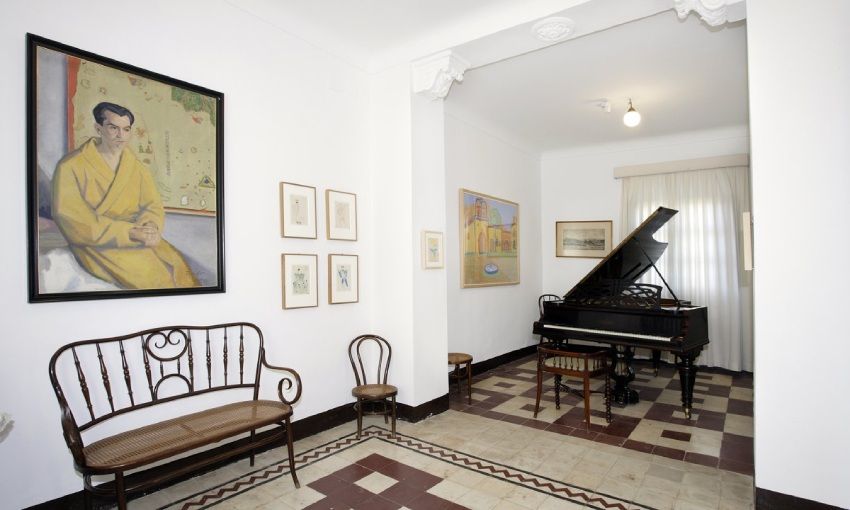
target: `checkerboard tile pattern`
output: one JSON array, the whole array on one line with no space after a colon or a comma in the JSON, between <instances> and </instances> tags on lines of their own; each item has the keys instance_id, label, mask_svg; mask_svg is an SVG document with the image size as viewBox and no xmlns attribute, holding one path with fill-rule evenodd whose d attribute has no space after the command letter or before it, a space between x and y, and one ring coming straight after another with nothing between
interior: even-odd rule
<instances>
[{"instance_id":1,"label":"checkerboard tile pattern","mask_svg":"<svg viewBox=\"0 0 850 510\"><path fill-rule=\"evenodd\" d=\"M639 392L641 402L626 407L612 406L613 420L609 425L605 422L602 394L594 394L591 400L591 427L586 429L583 419L583 400L577 396L561 391L561 409L555 409L554 378L546 373L544 377L544 390L538 415L534 419L534 404L536 392L536 354L473 377L472 403L452 392L450 407L456 411L572 436L668 458L753 475L753 437L752 374L700 368L696 378L692 419L686 419L681 408L680 389L677 370L672 365L661 365L657 377L649 362L635 360L636 377L630 386ZM565 378L563 382L574 388L581 388L581 380ZM600 378L593 381L591 389L602 392L604 381Z\"/></svg>"}]
</instances>

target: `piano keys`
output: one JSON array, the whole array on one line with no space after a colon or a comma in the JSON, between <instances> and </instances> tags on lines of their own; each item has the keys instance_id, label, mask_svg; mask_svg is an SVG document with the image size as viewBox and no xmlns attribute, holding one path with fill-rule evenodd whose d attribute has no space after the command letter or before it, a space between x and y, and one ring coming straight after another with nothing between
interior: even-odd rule
<instances>
[{"instance_id":1,"label":"piano keys","mask_svg":"<svg viewBox=\"0 0 850 510\"><path fill-rule=\"evenodd\" d=\"M653 350L653 358L657 361L661 351L669 351L676 356L681 388L683 409L687 419L691 418L694 383L697 369L693 362L708 342L707 307L693 306L687 301L678 299L655 265L668 244L655 240L653 236L678 211L660 207L632 232L606 257L560 300L541 301L541 318L533 325L533 332L555 343L573 340L583 340L612 345L611 371L615 381L614 400L623 405L639 401L639 394L628 386L634 380L633 357L635 348L648 348ZM662 298L662 286L635 282L650 269L654 269L673 298Z\"/></svg>"}]
</instances>

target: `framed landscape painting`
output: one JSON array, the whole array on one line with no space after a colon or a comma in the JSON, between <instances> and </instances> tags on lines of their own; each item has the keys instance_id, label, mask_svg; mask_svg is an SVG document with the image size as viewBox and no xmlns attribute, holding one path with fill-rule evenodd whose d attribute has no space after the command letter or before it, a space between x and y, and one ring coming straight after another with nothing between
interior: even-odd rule
<instances>
[{"instance_id":1,"label":"framed landscape painting","mask_svg":"<svg viewBox=\"0 0 850 510\"><path fill-rule=\"evenodd\" d=\"M30 302L224 292L223 205L224 94L33 35L27 34L27 141L28 277Z\"/></svg>"},{"instance_id":2,"label":"framed landscape painting","mask_svg":"<svg viewBox=\"0 0 850 510\"><path fill-rule=\"evenodd\" d=\"M519 267L519 204L465 189L460 189L460 213L461 287L474 287L517 284L520 282Z\"/></svg>"},{"instance_id":3,"label":"framed landscape painting","mask_svg":"<svg viewBox=\"0 0 850 510\"><path fill-rule=\"evenodd\" d=\"M612 246L612 220L602 221L556 221L556 257L597 258L603 258L611 252Z\"/></svg>"}]
</instances>

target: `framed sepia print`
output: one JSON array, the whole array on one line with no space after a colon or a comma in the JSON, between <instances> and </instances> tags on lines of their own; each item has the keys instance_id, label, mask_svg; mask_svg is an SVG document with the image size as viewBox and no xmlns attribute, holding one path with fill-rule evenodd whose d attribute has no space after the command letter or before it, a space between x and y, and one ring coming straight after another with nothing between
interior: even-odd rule
<instances>
[{"instance_id":1,"label":"framed sepia print","mask_svg":"<svg viewBox=\"0 0 850 510\"><path fill-rule=\"evenodd\" d=\"M318 307L318 256L314 254L286 254L281 255L283 309Z\"/></svg>"},{"instance_id":2,"label":"framed sepia print","mask_svg":"<svg viewBox=\"0 0 850 510\"><path fill-rule=\"evenodd\" d=\"M519 207L516 203L465 189L460 189L460 209L461 287L474 287L519 284Z\"/></svg>"},{"instance_id":3,"label":"framed sepia print","mask_svg":"<svg viewBox=\"0 0 850 510\"><path fill-rule=\"evenodd\" d=\"M281 237L317 239L316 203L316 187L307 186L286 182L280 182Z\"/></svg>"},{"instance_id":4,"label":"framed sepia print","mask_svg":"<svg viewBox=\"0 0 850 510\"><path fill-rule=\"evenodd\" d=\"M328 296L329 304L354 303L359 301L359 283L358 255L334 254L328 254Z\"/></svg>"},{"instance_id":5,"label":"framed sepia print","mask_svg":"<svg viewBox=\"0 0 850 510\"><path fill-rule=\"evenodd\" d=\"M607 219L602 221L556 221L556 257L604 258L612 251L612 221Z\"/></svg>"},{"instance_id":6,"label":"framed sepia print","mask_svg":"<svg viewBox=\"0 0 850 510\"><path fill-rule=\"evenodd\" d=\"M328 189L326 192L326 213L327 239L332 240L344 240L357 241L357 219L356 194L338 191Z\"/></svg>"},{"instance_id":7,"label":"framed sepia print","mask_svg":"<svg viewBox=\"0 0 850 510\"><path fill-rule=\"evenodd\" d=\"M422 262L423 269L432 269L444 267L443 235L441 232L427 231L423 231L421 240Z\"/></svg>"},{"instance_id":8,"label":"framed sepia print","mask_svg":"<svg viewBox=\"0 0 850 510\"><path fill-rule=\"evenodd\" d=\"M29 302L35 302L220 292L225 292L223 234L224 94L30 34L27 38L27 197Z\"/></svg>"}]
</instances>

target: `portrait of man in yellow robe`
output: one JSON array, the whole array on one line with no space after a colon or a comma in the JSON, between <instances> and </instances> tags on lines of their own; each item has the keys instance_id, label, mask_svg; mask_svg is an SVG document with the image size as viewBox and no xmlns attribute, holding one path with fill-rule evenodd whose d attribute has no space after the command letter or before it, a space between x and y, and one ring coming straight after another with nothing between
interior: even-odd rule
<instances>
[{"instance_id":1,"label":"portrait of man in yellow robe","mask_svg":"<svg viewBox=\"0 0 850 510\"><path fill-rule=\"evenodd\" d=\"M52 217L78 263L90 274L124 289L160 289L196 287L200 284L182 254L162 237L165 219L165 211L155 182L149 170L128 147L135 119L131 110L117 104L102 101L93 108L95 130L99 136L91 138L58 162L52 181Z\"/></svg>"}]
</instances>

